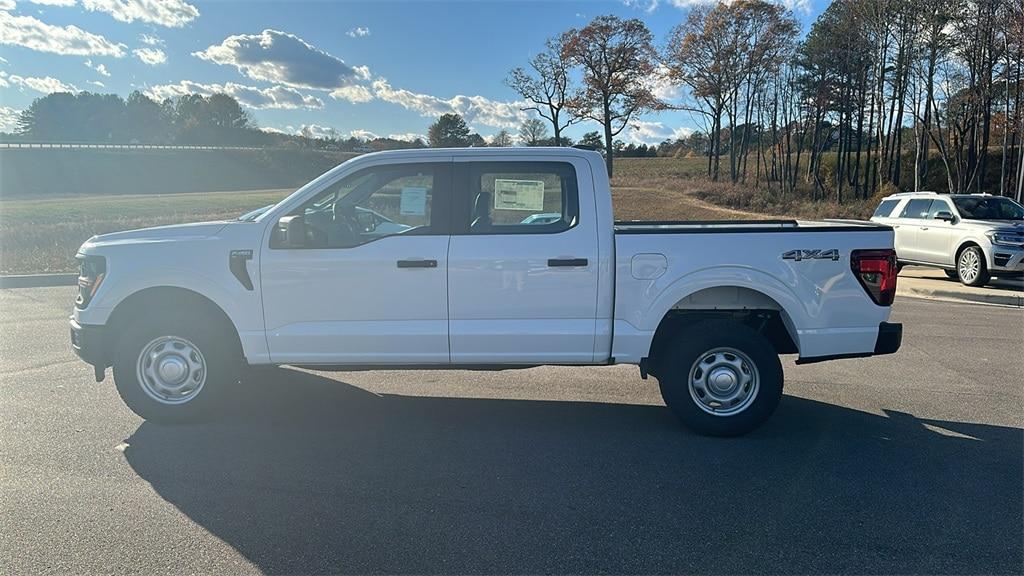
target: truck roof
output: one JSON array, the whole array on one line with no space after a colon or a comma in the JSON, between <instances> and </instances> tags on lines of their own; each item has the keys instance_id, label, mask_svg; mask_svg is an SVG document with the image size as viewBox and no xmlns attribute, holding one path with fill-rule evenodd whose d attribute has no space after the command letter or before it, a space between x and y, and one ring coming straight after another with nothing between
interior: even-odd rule
<instances>
[{"instance_id":1,"label":"truck roof","mask_svg":"<svg viewBox=\"0 0 1024 576\"><path fill-rule=\"evenodd\" d=\"M407 149L383 151L360 155L359 158L410 158L419 157L426 158L449 157L470 157L493 156L497 157L550 155L569 156L587 158L601 154L596 151L572 147L476 147Z\"/></svg>"}]
</instances>

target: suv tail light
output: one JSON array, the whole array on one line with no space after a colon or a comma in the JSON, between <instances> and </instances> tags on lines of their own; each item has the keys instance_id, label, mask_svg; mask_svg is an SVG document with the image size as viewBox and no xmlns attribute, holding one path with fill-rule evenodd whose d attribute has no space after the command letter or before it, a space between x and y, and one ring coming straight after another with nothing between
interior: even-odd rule
<instances>
[{"instance_id":1,"label":"suv tail light","mask_svg":"<svg viewBox=\"0 0 1024 576\"><path fill-rule=\"evenodd\" d=\"M76 307L80 309L86 308L100 286L105 276L105 259L100 256L91 256L77 255L80 267L80 271L78 279L79 292L76 302Z\"/></svg>"},{"instance_id":2,"label":"suv tail light","mask_svg":"<svg viewBox=\"0 0 1024 576\"><path fill-rule=\"evenodd\" d=\"M894 249L884 249L880 250L853 250L850 258L851 268L858 281L876 304L882 306L890 306L893 302L895 296L897 281L897 270L896 253Z\"/></svg>"}]
</instances>

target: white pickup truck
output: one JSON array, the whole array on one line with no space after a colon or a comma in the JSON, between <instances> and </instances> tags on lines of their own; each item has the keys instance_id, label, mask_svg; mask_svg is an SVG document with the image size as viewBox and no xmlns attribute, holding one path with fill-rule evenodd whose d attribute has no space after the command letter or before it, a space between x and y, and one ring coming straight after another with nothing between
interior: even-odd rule
<instances>
[{"instance_id":1,"label":"white pickup truck","mask_svg":"<svg viewBox=\"0 0 1024 576\"><path fill-rule=\"evenodd\" d=\"M778 405L784 384L779 354L799 354L799 363L894 353L901 343L902 325L887 323L897 280L891 227L849 221L614 222L609 183L600 153L572 148L401 150L363 155L330 170L275 205L229 221L161 227L95 236L80 248L80 292L71 321L71 346L102 378L110 365L121 397L143 418L175 422L207 417L239 390L245 365L289 365L322 369L505 369L549 365L596 366L627 363L658 379L666 405L690 428L711 435L740 435L764 422Z\"/></svg>"}]
</instances>

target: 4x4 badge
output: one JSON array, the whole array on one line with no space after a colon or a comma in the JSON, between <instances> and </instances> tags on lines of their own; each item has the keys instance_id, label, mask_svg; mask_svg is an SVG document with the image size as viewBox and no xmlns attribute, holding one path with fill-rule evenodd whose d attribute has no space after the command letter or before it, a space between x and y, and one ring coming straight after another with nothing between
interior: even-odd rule
<instances>
[{"instance_id":1,"label":"4x4 badge","mask_svg":"<svg viewBox=\"0 0 1024 576\"><path fill-rule=\"evenodd\" d=\"M820 259L831 260L836 261L840 260L840 252L836 249L828 249L826 250L791 250L782 254L782 259L798 261Z\"/></svg>"}]
</instances>

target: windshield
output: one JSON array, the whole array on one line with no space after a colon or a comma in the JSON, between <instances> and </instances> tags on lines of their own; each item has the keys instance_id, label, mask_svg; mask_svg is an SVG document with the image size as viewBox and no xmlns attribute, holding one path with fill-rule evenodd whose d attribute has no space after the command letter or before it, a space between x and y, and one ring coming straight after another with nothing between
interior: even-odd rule
<instances>
[{"instance_id":1,"label":"windshield","mask_svg":"<svg viewBox=\"0 0 1024 576\"><path fill-rule=\"evenodd\" d=\"M972 196L961 196L952 198L954 203L962 218L976 220L1024 220L1024 207L1010 199L1002 197Z\"/></svg>"}]
</instances>

